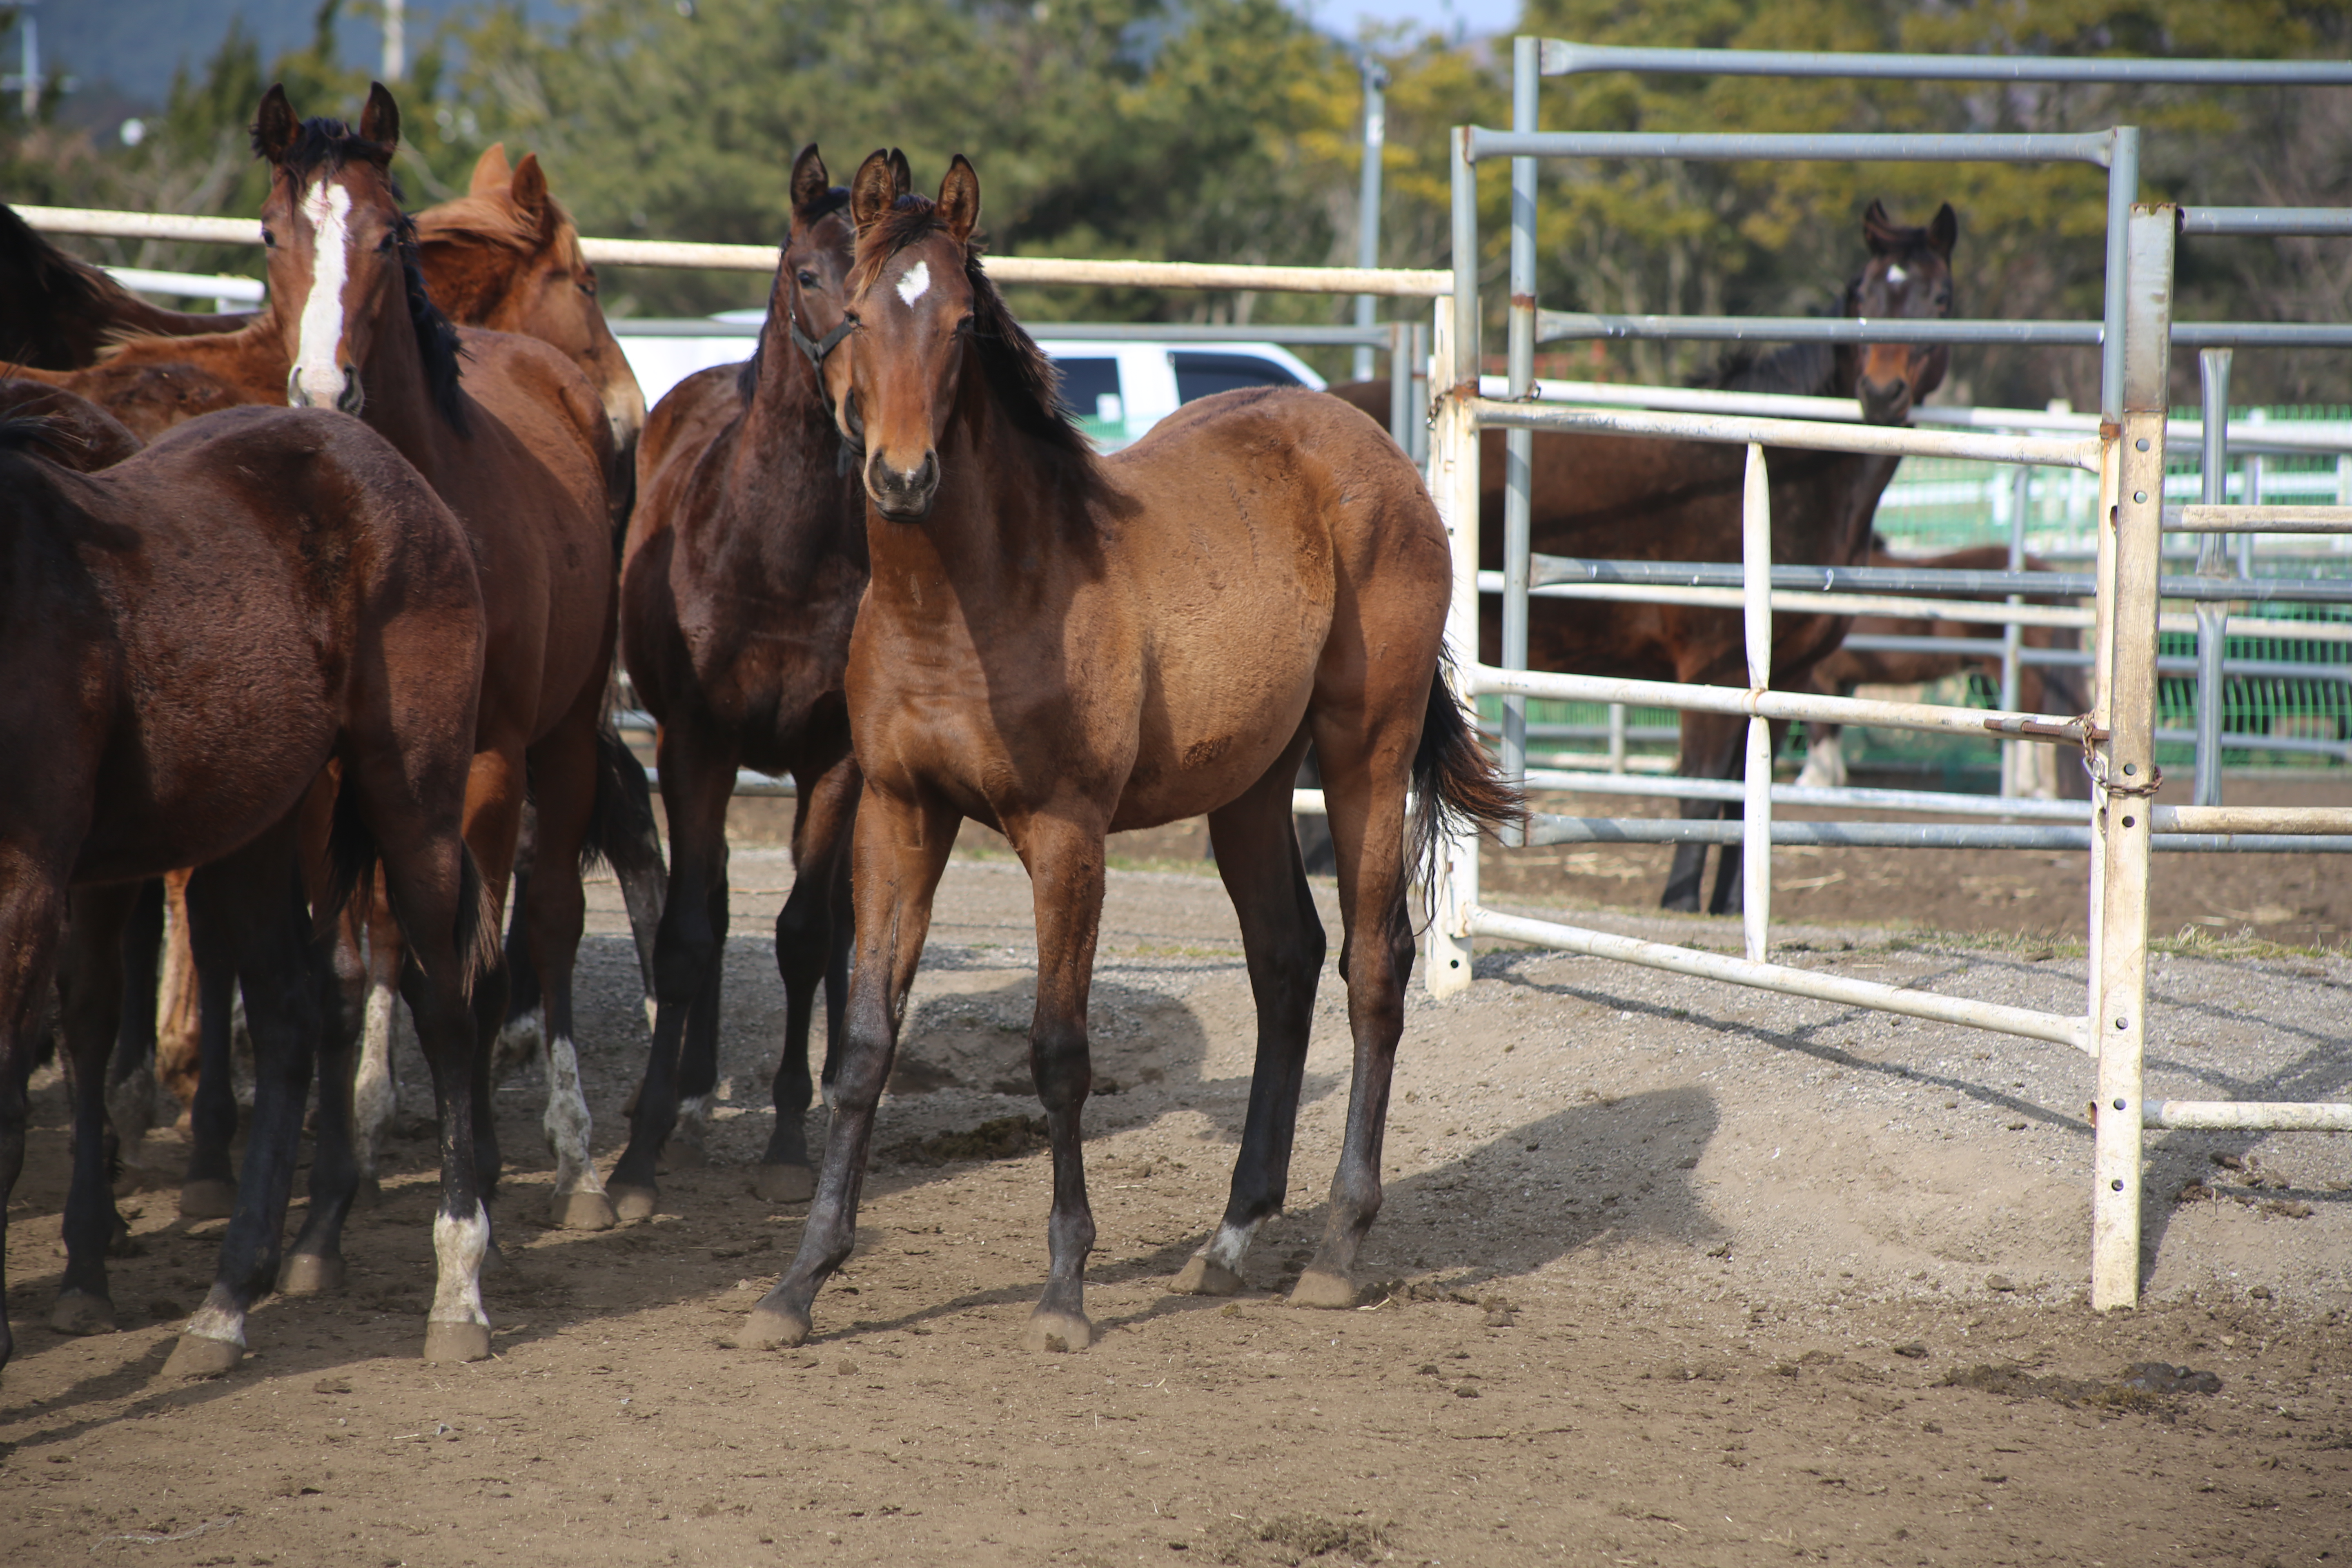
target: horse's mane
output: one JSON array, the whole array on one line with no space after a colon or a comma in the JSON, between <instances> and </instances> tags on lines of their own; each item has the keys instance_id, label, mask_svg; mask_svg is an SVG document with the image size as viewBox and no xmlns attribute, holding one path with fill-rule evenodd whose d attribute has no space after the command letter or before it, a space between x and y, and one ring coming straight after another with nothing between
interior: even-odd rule
<instances>
[{"instance_id":1,"label":"horse's mane","mask_svg":"<svg viewBox=\"0 0 2352 1568\"><path fill-rule=\"evenodd\" d=\"M435 205L420 216L419 243L470 239L523 255L537 251L543 229L502 195L468 195ZM547 199L553 227L560 228L572 222L568 211L551 195Z\"/></svg>"},{"instance_id":2,"label":"horse's mane","mask_svg":"<svg viewBox=\"0 0 2352 1568\"><path fill-rule=\"evenodd\" d=\"M294 141L277 163L299 189L313 176L332 175L355 160L373 165L395 202L394 243L403 273L406 299L431 401L454 430L467 433L460 388L462 347L457 329L431 299L422 269L415 220L397 206L403 193L390 168L393 147L362 138L341 121L317 116L302 122ZM255 152L266 155L256 129Z\"/></svg>"},{"instance_id":3,"label":"horse's mane","mask_svg":"<svg viewBox=\"0 0 2352 1568\"><path fill-rule=\"evenodd\" d=\"M972 339L987 384L1015 427L1067 458L1091 468L1096 461L1093 448L1059 397L1059 379L1049 358L1019 324L983 270L982 244L975 238L965 245L964 271L972 297ZM911 194L900 195L859 241L849 281L852 298L862 296L891 257L908 246L944 229L931 199Z\"/></svg>"},{"instance_id":4,"label":"horse's mane","mask_svg":"<svg viewBox=\"0 0 2352 1568\"><path fill-rule=\"evenodd\" d=\"M737 386L739 395L747 405L752 398L761 371L769 331L773 330L778 306L785 287L782 252L789 248L791 235L789 229L784 246L780 247L778 272L772 289L768 325L755 341L753 353L738 373ZM813 227L816 223L848 205L851 194L846 186L831 186L793 216L791 229Z\"/></svg>"}]
</instances>

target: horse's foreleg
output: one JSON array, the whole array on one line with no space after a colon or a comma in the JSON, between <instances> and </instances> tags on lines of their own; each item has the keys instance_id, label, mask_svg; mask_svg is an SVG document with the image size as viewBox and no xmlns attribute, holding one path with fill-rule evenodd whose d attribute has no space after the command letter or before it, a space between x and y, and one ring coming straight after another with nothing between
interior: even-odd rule
<instances>
[{"instance_id":1,"label":"horse's foreleg","mask_svg":"<svg viewBox=\"0 0 2352 1568\"><path fill-rule=\"evenodd\" d=\"M44 1021L67 904L64 865L49 865L20 845L0 840L0 1367L5 1367L13 1352L13 1335L5 1310L5 1245L9 1201L23 1165L28 1106L26 1089L33 1053Z\"/></svg>"},{"instance_id":2,"label":"horse's foreleg","mask_svg":"<svg viewBox=\"0 0 2352 1568\"><path fill-rule=\"evenodd\" d=\"M794 835L796 880L775 922L775 956L787 1000L785 1029L771 1092L776 1121L755 1177L755 1192L771 1204L807 1202L814 1187L804 1126L814 1092L810 1066L810 1036L820 986L827 992L827 1065L832 1063L841 1001L831 975L851 923L841 907L847 886L851 844L860 779L854 761L845 757L821 774L802 778Z\"/></svg>"},{"instance_id":3,"label":"horse's foreleg","mask_svg":"<svg viewBox=\"0 0 2352 1568\"><path fill-rule=\"evenodd\" d=\"M810 1331L814 1299L825 1279L850 1255L877 1106L891 1069L904 1005L927 934L932 899L961 819L950 808L877 793L869 787L860 805L855 836L854 894L856 959L832 1097L833 1114L817 1184L796 1256L775 1286L752 1310L742 1333L744 1343L761 1348L802 1343Z\"/></svg>"},{"instance_id":4,"label":"horse's foreleg","mask_svg":"<svg viewBox=\"0 0 2352 1568\"><path fill-rule=\"evenodd\" d=\"M568 1228L597 1230L610 1227L617 1218L592 1158L590 1112L580 1075L573 1015L572 979L585 915L579 859L597 805L594 709L584 705L530 752L538 807L537 865L521 913L543 995L547 1052L547 1100L541 1125L557 1164L551 1202L553 1223Z\"/></svg>"},{"instance_id":5,"label":"horse's foreleg","mask_svg":"<svg viewBox=\"0 0 2352 1568\"><path fill-rule=\"evenodd\" d=\"M121 943L138 890L135 885L78 889L74 895L59 971L65 1062L69 1079L73 1129L70 1185L62 1220L67 1262L50 1325L60 1333L85 1334L112 1331L116 1325L108 1284L106 1257L116 1232L123 1226L112 1196L110 1164L113 1149L105 1110L106 1069L120 1024L123 973Z\"/></svg>"},{"instance_id":6,"label":"horse's foreleg","mask_svg":"<svg viewBox=\"0 0 2352 1568\"><path fill-rule=\"evenodd\" d=\"M221 1246L215 1278L202 1307L183 1331L164 1370L166 1376L213 1376L236 1365L244 1353L249 1306L276 1281L301 1124L320 1031L320 1001L330 980L323 959L310 940L308 907L296 869L290 827L274 831L230 858L201 869L190 883L188 905L200 963L223 942L232 948L255 1052L256 1097L236 1206ZM207 931L228 933L208 941Z\"/></svg>"},{"instance_id":7,"label":"horse's foreleg","mask_svg":"<svg viewBox=\"0 0 2352 1568\"><path fill-rule=\"evenodd\" d=\"M123 932L121 1023L105 1084L108 1116L118 1140L121 1158L133 1165L145 1134L153 1124L156 1088L157 1002L166 904L160 879L142 882Z\"/></svg>"},{"instance_id":8,"label":"horse's foreleg","mask_svg":"<svg viewBox=\"0 0 2352 1568\"><path fill-rule=\"evenodd\" d=\"M366 983L359 1057L353 1081L353 1154L358 1181L354 1202L371 1205L381 1197L380 1155L383 1141L399 1109L399 1087L395 1064L399 1026L404 1011L398 990L405 950L379 879L366 911Z\"/></svg>"},{"instance_id":9,"label":"horse's foreleg","mask_svg":"<svg viewBox=\"0 0 2352 1568\"><path fill-rule=\"evenodd\" d=\"M506 977L506 1001L499 1026L488 1060L490 1081L500 1084L539 1057L546 1037L543 1016L544 994L541 976L531 958L527 918L532 878L538 863L538 815L535 800L524 803L509 888L509 925L502 947L502 968Z\"/></svg>"},{"instance_id":10,"label":"horse's foreleg","mask_svg":"<svg viewBox=\"0 0 2352 1568\"><path fill-rule=\"evenodd\" d=\"M1316 990L1327 942L1304 871L1302 846L1290 823L1291 780L1297 765L1289 751L1250 793L1208 817L1216 864L1239 919L1257 1018L1257 1044L1249 1105L1224 1214L1214 1236L1187 1262L1171 1287L1180 1291L1229 1296L1243 1289L1242 1264L1257 1228L1284 1205Z\"/></svg>"},{"instance_id":11,"label":"horse's foreleg","mask_svg":"<svg viewBox=\"0 0 2352 1568\"><path fill-rule=\"evenodd\" d=\"M1405 805L1413 740L1396 736L1401 724L1360 740L1318 730L1327 802L1340 873L1340 895L1346 931L1340 969L1346 979L1353 1061L1345 1136L1322 1237L1289 1299L1302 1307L1345 1308L1355 1302L1354 1268L1361 1245L1384 1200L1381 1166L1394 1060L1402 1034L1404 1000L1415 944L1406 906ZM1429 689L1425 683L1386 707L1419 716Z\"/></svg>"},{"instance_id":12,"label":"horse's foreleg","mask_svg":"<svg viewBox=\"0 0 2352 1568\"><path fill-rule=\"evenodd\" d=\"M236 1098L233 1029L237 989L236 949L228 932L216 921L199 921L186 905L185 889L184 885L182 904L197 1000L197 1067L195 1087L189 1106L190 1154L178 1204L179 1216L189 1220L225 1217L235 1213L237 1194L231 1149L237 1129L238 1109Z\"/></svg>"},{"instance_id":13,"label":"horse's foreleg","mask_svg":"<svg viewBox=\"0 0 2352 1568\"><path fill-rule=\"evenodd\" d=\"M1676 771L1678 776L1704 779L1727 779L1738 758L1744 721L1712 714L1684 712L1680 721L1681 743ZM1677 844L1660 907L1694 913L1699 910L1708 845ZM1685 821L1712 821L1726 816L1726 807L1720 802L1684 799L1677 814ZM1737 864L1738 855L1729 855L1726 861Z\"/></svg>"},{"instance_id":14,"label":"horse's foreleg","mask_svg":"<svg viewBox=\"0 0 2352 1568\"><path fill-rule=\"evenodd\" d=\"M1806 726L1808 746L1806 762L1796 781L1799 785L1808 787L1844 788L1849 784L1849 773L1843 752L1843 727L1809 720Z\"/></svg>"},{"instance_id":15,"label":"horse's foreleg","mask_svg":"<svg viewBox=\"0 0 2352 1568\"><path fill-rule=\"evenodd\" d=\"M620 887L639 962L649 1031L655 1020L655 957L667 880L646 770L607 721L597 731L599 763L597 846Z\"/></svg>"},{"instance_id":16,"label":"horse's foreleg","mask_svg":"<svg viewBox=\"0 0 2352 1568\"><path fill-rule=\"evenodd\" d=\"M680 1054L692 1015L707 991L709 973L721 961L727 913L725 819L734 784L737 757L732 748L672 723L662 730L658 773L669 827L670 875L656 942L656 1021L646 1072L635 1097L627 1143L610 1175L608 1192L621 1219L648 1219L656 1209L658 1159L676 1122L679 1107Z\"/></svg>"}]
</instances>

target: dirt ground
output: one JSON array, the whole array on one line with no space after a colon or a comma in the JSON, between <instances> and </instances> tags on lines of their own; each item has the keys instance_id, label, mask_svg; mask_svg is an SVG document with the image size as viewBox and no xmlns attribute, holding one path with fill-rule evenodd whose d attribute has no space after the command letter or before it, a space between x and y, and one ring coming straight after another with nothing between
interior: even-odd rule
<instances>
[{"instance_id":1,"label":"dirt ground","mask_svg":"<svg viewBox=\"0 0 2352 1568\"><path fill-rule=\"evenodd\" d=\"M171 1336L209 1280L218 1228L176 1219L173 1135L152 1135L113 1289L123 1331L79 1340L49 1333L66 1151L62 1087L39 1079L31 1155L9 1212L7 1297L20 1347L0 1386L0 1563L35 1564L1061 1563L1744 1564L1792 1559L1879 1563L2314 1563L2352 1554L2352 1145L2336 1135L2150 1134L2145 1305L2101 1318L2087 1310L2089 1063L2057 1048L1544 952L1484 952L1465 996L1412 1001L1361 1306L1317 1313L1281 1301L1318 1229L1347 1091L1346 1015L1336 973L1323 982L1288 1214L1263 1232L1238 1300L1171 1297L1165 1285L1218 1215L1246 1100L1253 1017L1230 907L1182 832L1125 845L1110 886L1092 1016L1102 1094L1087 1110L1098 1241L1088 1304L1105 1335L1086 1353L1033 1359L1015 1342L1043 1274L1045 1155L931 1163L923 1141L1029 1112L1024 1033L1034 977L1026 877L978 837L950 870L881 1131L856 1258L818 1301L817 1338L790 1353L735 1349L733 1331L795 1246L802 1213L750 1195L782 1005L767 931L791 874L751 810L738 854L715 1163L667 1174L656 1220L594 1236L546 1230L536 1078L499 1094L510 1179L495 1212L506 1264L486 1280L496 1359L440 1368L415 1360L430 1291L430 1141L399 1142L384 1203L354 1219L345 1293L262 1305L245 1366L213 1383L162 1383ZM2158 863L2158 930L2192 926L2155 963L2150 1092L2206 1098L2342 1099L2352 1078L2352 960L2236 939L2334 947L2350 921L2335 867L2171 856ZM2080 859L1834 852L1783 859L1775 891L1784 960L2016 1004L2079 1006ZM1574 908L1607 928L1730 948L1730 923L1651 913L1664 850L1531 851L1489 873L1490 901L1527 911ZM585 1065L600 1155L614 1152L644 1036L614 889L598 886L583 965Z\"/></svg>"}]
</instances>

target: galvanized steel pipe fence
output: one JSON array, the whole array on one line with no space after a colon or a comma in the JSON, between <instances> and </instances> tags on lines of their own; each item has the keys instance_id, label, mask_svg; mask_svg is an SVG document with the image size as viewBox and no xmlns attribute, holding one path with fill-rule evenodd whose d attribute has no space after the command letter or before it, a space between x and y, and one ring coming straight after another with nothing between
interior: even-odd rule
<instances>
[{"instance_id":1,"label":"galvanized steel pipe fence","mask_svg":"<svg viewBox=\"0 0 2352 1568\"><path fill-rule=\"evenodd\" d=\"M1746 955L1736 958L1486 910L1479 901L1477 840L1451 842L1427 939L1429 983L1441 994L1469 984L1475 939L1486 936L2074 1046L2096 1060L2093 1300L2102 1309L2137 1300L2142 1131L2147 1127L2352 1128L2352 1107L2143 1101L2148 856L2158 842L2201 849L2352 849L2352 811L2262 813L2218 805L2156 807L2156 701L2161 598L2190 600L2200 626L2216 624L2231 599L2291 592L2217 570L2208 551L2194 580L2160 581L2167 381L2171 347L2352 346L2352 328L2272 323L2176 324L2170 318L2176 235L2352 234L2346 214L2137 205L2140 133L2129 125L2074 135L1852 135L1546 133L1537 129L1539 77L1603 69L1923 79L2352 85L2352 64L1626 50L1521 37L1514 52L1513 130L1456 127L1453 145L1454 309L1438 320L1431 478L1456 551L1451 641L1464 700L1501 695L1503 765L1532 786L1653 792L1655 784L1612 774L1528 774L1524 699L1536 697L1717 711L1749 719L1738 823L1536 817L1533 841L1736 841L1741 851ZM2095 322L1628 318L1539 310L1535 247L1538 159L1998 161L2084 164L2105 173L2105 262L2102 319ZM1867 701L1769 690L1770 622L1774 609L1946 615L2004 626L2012 650L2017 624L2082 624L2079 608L1908 597L1912 594L2052 592L2042 575L1777 572L1770 562L1766 447L1953 457L2097 474L2103 525L2090 589L2096 703L2089 715L2063 716ZM2090 855L2090 961L2085 1010L2071 1016L1922 994L1769 962L1771 844L1796 842L2085 847ZM1541 429L1738 443L1746 448L1741 561L1737 567L1547 562L1549 590L1599 597L1736 605L1744 613L1748 684L1744 690L1527 670L1528 606L1538 566L1530 547L1532 434ZM1538 341L1582 337L1935 343L2032 342L2096 347L2102 362L2097 427L2063 436L1866 427L1683 401L1679 408L1570 407L1535 402ZM1771 780L1770 721L1795 719L2061 740L2082 748L2095 787L2087 822L2051 823L2037 803L2000 800L2006 824L1773 823L1778 801L1920 810L1913 792L1777 790ZM1511 182L1507 373L1501 397L1488 395L1479 374L1477 165L1507 157ZM1500 667L1478 663L1478 438L1488 425L1507 434ZM2208 489L2200 524L2261 528L2266 509L2213 510L2221 495ZM2225 398L2209 397L2203 429L2211 473L2225 437ZM1678 782L1673 794L1724 800L1726 786ZM2352 524L2324 508L2310 527ZM2200 661L2218 689L2219 652Z\"/></svg>"}]
</instances>

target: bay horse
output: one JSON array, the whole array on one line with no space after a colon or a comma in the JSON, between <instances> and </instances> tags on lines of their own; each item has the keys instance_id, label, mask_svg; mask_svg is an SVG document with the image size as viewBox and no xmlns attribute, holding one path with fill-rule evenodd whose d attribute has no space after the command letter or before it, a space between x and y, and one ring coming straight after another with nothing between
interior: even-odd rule
<instances>
[{"instance_id":1,"label":"bay horse","mask_svg":"<svg viewBox=\"0 0 2352 1568\"><path fill-rule=\"evenodd\" d=\"M1959 639L1998 636L1998 626L1940 618L1866 616L1854 618L1846 642L1813 667L1808 677L1809 689L1850 697L1860 685L1919 685L1967 671L2000 679L2000 657L1989 653L1861 650L1851 646L1854 635ZM2075 713L2089 708L2084 668L2020 662L2019 705L2028 712ZM1865 563L1871 566L1991 571L2007 571L2009 557L2006 546L1976 547L1927 557L1899 556L1886 551L1874 537ZM1842 727L1807 721L1808 758L1799 784L1839 787L1849 783L1842 746ZM2056 756L2054 773L2032 792L2042 798L2088 799L2088 779L2064 757ZM2021 641L2030 647L2074 649L2080 635L2072 628L2021 626ZM1948 594L1941 596L2000 602L2005 595ZM2052 571L2045 562L2028 554L2025 570ZM2065 602L2044 595L2029 595L2026 603L2046 605ZM2050 755L2040 747L2026 754L2039 763Z\"/></svg>"},{"instance_id":2,"label":"bay horse","mask_svg":"<svg viewBox=\"0 0 2352 1568\"><path fill-rule=\"evenodd\" d=\"M589 1120L573 1038L570 982L585 910L578 868L585 844L615 834L616 799L597 743L614 649L615 576L606 508L611 431L597 391L566 357L532 337L452 327L426 294L411 226L388 173L400 123L393 96L376 83L355 129L333 119L299 120L280 86L264 95L254 128L255 151L271 164L271 190L263 209L271 300L292 401L351 411L386 436L448 503L477 544L489 627L477 752L467 798L466 838L502 908L528 788L537 810L538 869L520 910L545 998L550 1100L543 1125L557 1160L552 1220L598 1229L614 1222L587 1148ZM474 1134L486 1187L494 1190L500 1164L488 1112L488 1046L502 1017L506 984L501 965L476 991L485 1032L476 1061ZM339 1232L352 1193L318 1194L293 1261L325 1283L340 1278Z\"/></svg>"},{"instance_id":3,"label":"bay horse","mask_svg":"<svg viewBox=\"0 0 2352 1568\"><path fill-rule=\"evenodd\" d=\"M837 459L844 446L819 373L843 321L853 237L846 189L834 186L814 143L793 162L791 218L757 351L748 364L714 368L681 383L656 408L643 450L641 497L627 539L621 595L622 649L637 697L658 721L658 773L669 837L669 884L656 948L656 1026L626 1146L607 1187L623 1219L650 1215L666 1139L698 1152L716 1081L722 949L728 927L726 820L739 766L794 777L798 789L792 844L797 876L774 927L776 961L788 999L783 1042L772 1089L777 1121L755 1176L755 1191L768 1202L805 1202L814 1187L803 1123L812 1098L808 1040L819 984L827 991L828 1045L836 1037L849 952L849 837L859 790L844 685L852 627L868 577L864 495L856 473Z\"/></svg>"},{"instance_id":4,"label":"bay horse","mask_svg":"<svg viewBox=\"0 0 2352 1568\"><path fill-rule=\"evenodd\" d=\"M1091 1082L1086 1013L1105 881L1105 835L1204 814L1242 928L1260 1024L1251 1106L1223 1224L1174 1283L1180 1290L1233 1293L1251 1237L1282 1205L1323 939L1290 821L1291 783L1310 738L1320 752L1338 862L1355 1068L1346 1136L1321 1244L1291 1300L1328 1308L1351 1304L1355 1256L1380 1205L1382 1127L1413 946L1406 879L1450 819L1496 825L1517 816L1515 794L1493 775L1440 668L1452 571L1445 531L1416 473L1377 423L1322 395L1285 387L1229 392L1188 405L1124 452L1098 458L1058 401L1054 370L981 270L978 175L958 154L933 201L906 192L887 153L876 153L853 179L849 336L825 371L845 432L861 440L872 578L850 642L850 728L865 784L854 840L855 963L824 1162L797 1256L746 1325L753 1344L798 1343L808 1334L815 1291L850 1253L873 1124L946 858L966 816L1003 831L1032 875L1040 957L1030 1056L1055 1162L1048 1283L1023 1333L1032 1350L1078 1350L1091 1342L1082 1271L1093 1241L1079 1121Z\"/></svg>"},{"instance_id":5,"label":"bay horse","mask_svg":"<svg viewBox=\"0 0 2352 1568\"><path fill-rule=\"evenodd\" d=\"M105 1250L120 1224L107 1184L103 1081L121 1009L121 932L142 879L196 864L188 894L214 951L242 984L256 1049L256 1105L244 1181L209 1294L178 1341L167 1373L217 1373L243 1355L246 1310L276 1274L304 1102L331 996L321 931L352 881L376 862L411 945L404 984L441 1096L443 1184L434 1232L440 1275L425 1344L428 1359L478 1359L489 1347L476 1277L488 1233L469 1133L470 975L495 952L496 926L460 830L486 634L471 544L447 509L387 441L355 422L320 411L247 408L208 416L94 474L43 456L48 425L17 418L0 428L0 741L41 763L0 773L0 1200L22 1167L29 1049L56 973L71 1080L75 1166L65 1220L67 1266L52 1323L68 1333L111 1326ZM331 813L332 867L313 909L305 909L304 812L323 800ZM331 797L314 787L330 769L341 781ZM339 1114L332 1093L322 1098L322 1123ZM0 1363L14 1343L0 1317Z\"/></svg>"},{"instance_id":6,"label":"bay horse","mask_svg":"<svg viewBox=\"0 0 2352 1568\"><path fill-rule=\"evenodd\" d=\"M1534 552L1590 558L1736 563L1740 559L1744 450L1739 445L1586 434L1538 433L1533 440L1531 541ZM1696 684L1747 684L1743 618L1736 609L1537 598L1529 602L1530 668ZM1767 447L1775 564L1860 564L1877 503L1898 462L1891 458ZM1794 344L1757 359L1735 358L1706 384L1718 389L1854 398L1868 423L1900 426L1947 374L1949 352L1942 346ZM1899 225L1874 200L1862 219L1867 260L1842 292L1844 317L1936 319L1952 314L1957 216L1946 203L1924 228ZM1806 672L1844 637L1845 616L1780 614L1774 617L1770 678L1775 688L1801 690ZM1744 719L1684 712L1679 774L1715 779L1737 776L1744 753ZM1480 452L1481 567L1501 570L1505 433L1482 431ZM1697 910L1706 847L1677 846L1663 907ZM1709 906L1717 914L1738 908L1738 854L1726 854ZM1388 407L1386 383L1366 383L1335 390L1382 419ZM1498 616L1482 616L1481 658L1500 658ZM1738 815L1738 805L1685 801L1684 817Z\"/></svg>"}]
</instances>

